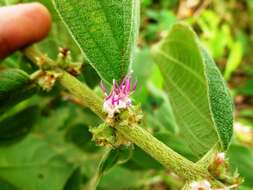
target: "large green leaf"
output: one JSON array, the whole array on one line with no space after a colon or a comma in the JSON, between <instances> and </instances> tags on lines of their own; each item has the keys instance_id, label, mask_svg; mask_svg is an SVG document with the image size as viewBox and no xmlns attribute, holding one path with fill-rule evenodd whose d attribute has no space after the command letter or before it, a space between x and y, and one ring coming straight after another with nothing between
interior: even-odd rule
<instances>
[{"instance_id":1,"label":"large green leaf","mask_svg":"<svg viewBox=\"0 0 253 190\"><path fill-rule=\"evenodd\" d=\"M53 0L56 8L68 28L79 46L91 64L102 78L110 82L114 79L119 80L121 77L127 73L129 64L133 61L133 51L137 37L139 9L139 0L83 0Z\"/></svg>"},{"instance_id":2,"label":"large green leaf","mask_svg":"<svg viewBox=\"0 0 253 190\"><path fill-rule=\"evenodd\" d=\"M23 71L19 69L7 69L0 72L0 113L4 111L11 106L29 97L35 93L35 86L31 84L31 81L28 74Z\"/></svg>"},{"instance_id":3,"label":"large green leaf","mask_svg":"<svg viewBox=\"0 0 253 190\"><path fill-rule=\"evenodd\" d=\"M3 190L19 190L17 188L12 185L11 185L8 183L7 183L4 181L0 179L0 189Z\"/></svg>"},{"instance_id":4,"label":"large green leaf","mask_svg":"<svg viewBox=\"0 0 253 190\"><path fill-rule=\"evenodd\" d=\"M0 147L0 178L21 190L62 190L64 187L67 180L69 179L75 168L74 166L66 161L64 157L59 154L46 142L42 140L40 136L29 135L23 140L19 143L14 146L4 146Z\"/></svg>"},{"instance_id":5,"label":"large green leaf","mask_svg":"<svg viewBox=\"0 0 253 190\"><path fill-rule=\"evenodd\" d=\"M175 24L169 32L167 36L159 45L154 47L153 52L154 59L159 66L162 74L165 80L165 86L181 133L185 138L196 155L201 156L205 153L218 142L224 150L227 148L231 138L232 132L232 125L233 121L232 112L232 105L230 96L221 75L218 70L214 62L207 52L200 44L194 32L187 26L183 24Z\"/></svg>"},{"instance_id":6,"label":"large green leaf","mask_svg":"<svg viewBox=\"0 0 253 190\"><path fill-rule=\"evenodd\" d=\"M41 106L48 103L39 102L43 111L39 114L35 125L33 122L33 118L32 110L26 114L25 120L28 122L27 117L34 126L32 132L16 144L11 144L11 146L0 146L0 179L2 179L6 182L18 188L18 190L63 190L79 190L79 188L81 181L78 170L78 166L89 167L85 164L86 155L70 143L64 141L66 130L72 122L77 118L72 116L79 116L69 105L64 103L62 107L59 102L57 109L52 110L51 103L49 112L49 107ZM80 133L80 138L85 138L85 136L83 137Z\"/></svg>"}]
</instances>

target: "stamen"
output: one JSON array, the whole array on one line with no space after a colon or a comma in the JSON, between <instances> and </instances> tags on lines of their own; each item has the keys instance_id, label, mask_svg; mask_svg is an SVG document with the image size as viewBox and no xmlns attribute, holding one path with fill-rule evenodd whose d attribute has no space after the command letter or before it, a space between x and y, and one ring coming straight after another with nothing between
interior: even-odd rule
<instances>
[{"instance_id":1,"label":"stamen","mask_svg":"<svg viewBox=\"0 0 253 190\"><path fill-rule=\"evenodd\" d=\"M133 91L135 91L136 90L138 81L136 79L133 85L132 90Z\"/></svg>"},{"instance_id":2,"label":"stamen","mask_svg":"<svg viewBox=\"0 0 253 190\"><path fill-rule=\"evenodd\" d=\"M106 88L103 82L101 80L100 85L100 86L105 97L106 96L107 96Z\"/></svg>"}]
</instances>

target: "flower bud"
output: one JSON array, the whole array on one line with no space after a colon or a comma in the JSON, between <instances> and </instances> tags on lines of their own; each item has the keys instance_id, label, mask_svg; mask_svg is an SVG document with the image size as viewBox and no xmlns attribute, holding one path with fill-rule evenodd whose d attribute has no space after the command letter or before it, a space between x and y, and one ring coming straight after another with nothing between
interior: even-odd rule
<instances>
[{"instance_id":1,"label":"flower bud","mask_svg":"<svg viewBox=\"0 0 253 190\"><path fill-rule=\"evenodd\" d=\"M203 180L201 181L197 181L199 182L195 181L190 184L191 190L211 190L211 185L207 180Z\"/></svg>"}]
</instances>

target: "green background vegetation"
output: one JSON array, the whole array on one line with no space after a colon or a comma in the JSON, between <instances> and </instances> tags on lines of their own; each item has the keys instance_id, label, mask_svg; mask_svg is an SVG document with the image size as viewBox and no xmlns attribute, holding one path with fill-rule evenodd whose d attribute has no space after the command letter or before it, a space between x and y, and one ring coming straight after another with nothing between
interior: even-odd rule
<instances>
[{"instance_id":1,"label":"green background vegetation","mask_svg":"<svg viewBox=\"0 0 253 190\"><path fill-rule=\"evenodd\" d=\"M228 151L231 167L238 170L245 181L240 189L253 189L253 90L253 63L252 59L253 47L253 0L229 0L225 1L215 0L184 1L174 0L142 0L141 8L140 31L136 53L136 59L132 64L134 75L138 80L139 85L136 92L133 96L135 101L141 103L145 113L143 126L160 140L178 152L191 160L195 161L199 158L193 153L182 136L182 132L177 128L171 106L163 88L166 84L158 67L153 61L151 54L151 47L161 39L172 25L178 21L183 21L191 25L214 59L221 72L226 80L235 103L235 127L233 139ZM14 73L24 82L9 85L8 94L9 99L0 96L0 190L74 190L85 189L88 181L94 177L99 162L105 150L96 146L89 131L87 126L96 126L102 121L88 109L83 108L67 93L57 83L52 91L47 93L25 82L26 78L24 73ZM111 168L110 163L98 186L98 190L123 190L127 189L140 190L152 190L181 189L183 181L168 171L137 147L130 151L122 150L124 157L119 157L117 163ZM59 47L67 48L71 50L73 61L83 64L82 74L77 77L100 94L98 84L100 79L92 67L88 64L61 21L49 0L41 0L40 2L47 6L53 15L54 24L49 37L37 45L44 52L53 59L57 58ZM1 79L5 75L11 76L10 81L14 74L5 73L6 68L19 68L30 74L36 69L22 54L18 52L4 60L0 65L0 88L8 83ZM30 1L0 0L1 5L12 4ZM14 106L14 100L23 101Z\"/></svg>"}]
</instances>

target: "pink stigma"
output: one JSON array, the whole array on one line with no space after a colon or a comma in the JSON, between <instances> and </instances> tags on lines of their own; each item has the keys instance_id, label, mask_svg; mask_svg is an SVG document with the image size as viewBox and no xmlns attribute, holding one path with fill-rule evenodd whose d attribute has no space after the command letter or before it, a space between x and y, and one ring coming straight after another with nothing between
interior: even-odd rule
<instances>
[{"instance_id":1,"label":"pink stigma","mask_svg":"<svg viewBox=\"0 0 253 190\"><path fill-rule=\"evenodd\" d=\"M131 94L136 90L137 84L137 79L132 85L131 82L132 78L131 74L128 74L120 83L119 85L116 80L113 80L113 84L110 92L109 95L107 94L105 85L104 85L102 81L101 80L100 86L105 98L104 103L104 111L107 112L110 117L113 117L115 112L120 112L121 109L125 109L131 106L132 105L132 101L130 98Z\"/></svg>"}]
</instances>

